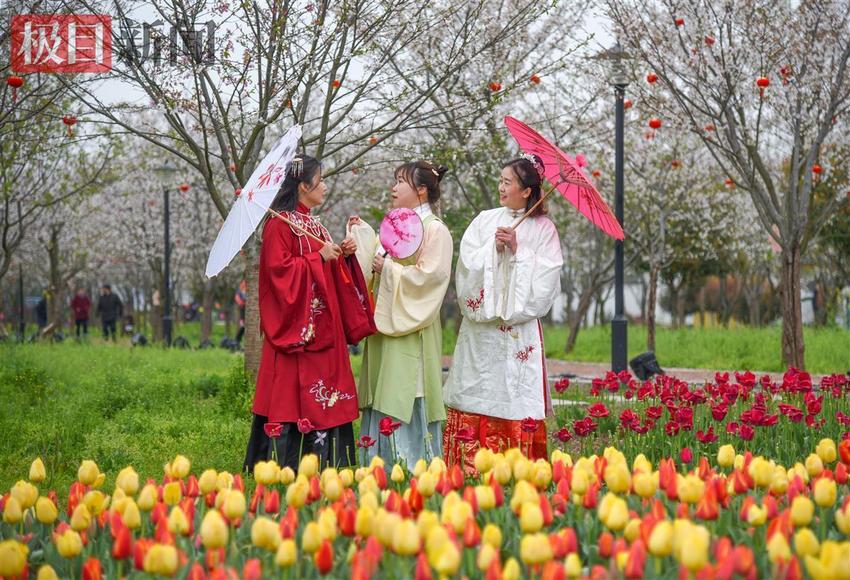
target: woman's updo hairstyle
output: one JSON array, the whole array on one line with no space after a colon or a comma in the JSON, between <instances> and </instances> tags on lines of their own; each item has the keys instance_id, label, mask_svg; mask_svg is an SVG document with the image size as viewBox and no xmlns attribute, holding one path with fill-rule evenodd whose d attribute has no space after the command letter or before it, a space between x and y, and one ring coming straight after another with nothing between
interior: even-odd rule
<instances>
[{"instance_id":1,"label":"woman's updo hairstyle","mask_svg":"<svg viewBox=\"0 0 850 580\"><path fill-rule=\"evenodd\" d=\"M310 156L297 154L290 163L285 177L270 207L277 212L294 211L298 203L298 186L302 183L311 184L321 169L321 162L317 159Z\"/></svg>"},{"instance_id":2,"label":"woman's updo hairstyle","mask_svg":"<svg viewBox=\"0 0 850 580\"><path fill-rule=\"evenodd\" d=\"M443 177L448 171L448 167L441 165L437 166L427 161L419 160L399 165L395 171L395 178L402 180L418 191L418 187L425 187L427 194L427 200L435 213L437 212L441 195L440 184Z\"/></svg>"},{"instance_id":3,"label":"woman's updo hairstyle","mask_svg":"<svg viewBox=\"0 0 850 580\"><path fill-rule=\"evenodd\" d=\"M530 210L541 198L541 189L543 178L545 165L540 157L536 155L523 155L504 164L502 168L510 168L517 177L522 188L531 188L531 195L527 198L525 211ZM545 202L540 204L531 216L534 217L547 214L548 210Z\"/></svg>"}]
</instances>

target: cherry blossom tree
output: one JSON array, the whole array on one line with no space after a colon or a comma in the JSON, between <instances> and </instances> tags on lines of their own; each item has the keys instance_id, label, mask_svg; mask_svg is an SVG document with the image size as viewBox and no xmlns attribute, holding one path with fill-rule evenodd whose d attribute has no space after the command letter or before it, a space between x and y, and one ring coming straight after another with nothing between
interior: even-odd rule
<instances>
[{"instance_id":1,"label":"cherry blossom tree","mask_svg":"<svg viewBox=\"0 0 850 580\"><path fill-rule=\"evenodd\" d=\"M832 179L833 168L822 159L822 149L846 133L846 114L850 105L850 80L847 69L850 52L850 4L838 2L775 3L764 0L732 0L719 4L706 0L692 2L631 0L606 3L626 51L634 57L640 76L655 74L656 107L663 112L658 118L665 126L679 125L699 136L708 152L739 189L750 194L761 225L781 248L782 358L788 366L805 367L801 304L801 267L810 243L834 210L840 198L819 199L813 194L817 182Z\"/></svg>"}]
</instances>

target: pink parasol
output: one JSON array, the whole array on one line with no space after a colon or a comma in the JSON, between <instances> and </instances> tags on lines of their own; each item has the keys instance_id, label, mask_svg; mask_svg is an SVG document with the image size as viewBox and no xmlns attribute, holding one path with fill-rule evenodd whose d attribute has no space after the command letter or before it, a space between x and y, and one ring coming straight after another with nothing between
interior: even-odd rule
<instances>
[{"instance_id":1,"label":"pink parasol","mask_svg":"<svg viewBox=\"0 0 850 580\"><path fill-rule=\"evenodd\" d=\"M414 255L421 245L424 235L424 227L419 215L413 210L406 208L397 208L390 211L383 220L379 229L379 239L386 252L395 259L405 259Z\"/></svg>"},{"instance_id":2,"label":"pink parasol","mask_svg":"<svg viewBox=\"0 0 850 580\"><path fill-rule=\"evenodd\" d=\"M513 117L505 116L505 123L509 131L524 152L538 156L544 163L544 176L553 185L541 199L539 205L555 188L590 221L608 235L619 240L624 240L624 233L617 219L598 191L581 169L581 158L574 159L536 131ZM536 208L536 204L514 227L520 223Z\"/></svg>"}]
</instances>

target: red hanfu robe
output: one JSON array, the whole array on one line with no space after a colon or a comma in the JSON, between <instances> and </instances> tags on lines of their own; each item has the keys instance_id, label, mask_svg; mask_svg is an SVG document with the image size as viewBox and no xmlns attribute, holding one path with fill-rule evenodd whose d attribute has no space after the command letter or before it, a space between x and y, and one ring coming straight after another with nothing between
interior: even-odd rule
<instances>
[{"instance_id":1,"label":"red hanfu robe","mask_svg":"<svg viewBox=\"0 0 850 580\"><path fill-rule=\"evenodd\" d=\"M310 420L316 430L325 430L353 421L359 414L355 383L353 378L341 316L339 279L347 276L331 270L349 267L343 259L324 262L319 252L320 244L281 220L273 217L268 219L264 227L259 274L259 302L261 325L264 341L253 406L254 413L268 418L269 422L291 423L305 418ZM322 239L331 240L327 231L309 212L305 206L300 203L296 211L283 214Z\"/></svg>"}]
</instances>

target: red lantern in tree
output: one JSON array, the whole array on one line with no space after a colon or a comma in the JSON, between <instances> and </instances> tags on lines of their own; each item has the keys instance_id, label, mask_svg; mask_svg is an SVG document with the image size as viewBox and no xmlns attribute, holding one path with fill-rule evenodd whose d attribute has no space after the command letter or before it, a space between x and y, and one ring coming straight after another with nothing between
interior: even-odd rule
<instances>
[{"instance_id":1,"label":"red lantern in tree","mask_svg":"<svg viewBox=\"0 0 850 580\"><path fill-rule=\"evenodd\" d=\"M236 165L235 163L231 163L229 166L230 171L235 173L236 169Z\"/></svg>"},{"instance_id":2,"label":"red lantern in tree","mask_svg":"<svg viewBox=\"0 0 850 580\"><path fill-rule=\"evenodd\" d=\"M341 81L337 79L334 79L332 82L332 87L335 88L335 89L340 87L341 85Z\"/></svg>"},{"instance_id":3,"label":"red lantern in tree","mask_svg":"<svg viewBox=\"0 0 850 580\"><path fill-rule=\"evenodd\" d=\"M649 73L646 78L647 82L651 84L654 84L658 79L657 75L654 73Z\"/></svg>"},{"instance_id":4,"label":"red lantern in tree","mask_svg":"<svg viewBox=\"0 0 850 580\"><path fill-rule=\"evenodd\" d=\"M764 91L770 84L770 79L767 77L759 77L756 82L756 83L759 88L760 97L764 97Z\"/></svg>"},{"instance_id":5,"label":"red lantern in tree","mask_svg":"<svg viewBox=\"0 0 850 580\"><path fill-rule=\"evenodd\" d=\"M378 141L377 137L373 136L369 138L369 142L371 145L375 145L379 142Z\"/></svg>"},{"instance_id":6,"label":"red lantern in tree","mask_svg":"<svg viewBox=\"0 0 850 580\"><path fill-rule=\"evenodd\" d=\"M67 115L62 118L63 122L67 127L69 137L73 136L72 128L77 122L77 118L72 115Z\"/></svg>"},{"instance_id":7,"label":"red lantern in tree","mask_svg":"<svg viewBox=\"0 0 850 580\"><path fill-rule=\"evenodd\" d=\"M189 184L184 183L180 185L179 188L182 193L186 193L190 188Z\"/></svg>"},{"instance_id":8,"label":"red lantern in tree","mask_svg":"<svg viewBox=\"0 0 850 580\"><path fill-rule=\"evenodd\" d=\"M539 76L535 74L530 77L530 82L536 85L536 84L540 84L541 80Z\"/></svg>"},{"instance_id":9,"label":"red lantern in tree","mask_svg":"<svg viewBox=\"0 0 850 580\"><path fill-rule=\"evenodd\" d=\"M704 37L704 41L707 46L711 46L715 43L715 39L711 36L708 36L708 35Z\"/></svg>"},{"instance_id":10,"label":"red lantern in tree","mask_svg":"<svg viewBox=\"0 0 850 580\"><path fill-rule=\"evenodd\" d=\"M662 125L662 121L657 118L653 118L649 120L648 125L651 128L655 130L659 129Z\"/></svg>"},{"instance_id":11,"label":"red lantern in tree","mask_svg":"<svg viewBox=\"0 0 850 580\"><path fill-rule=\"evenodd\" d=\"M601 173L599 170L594 170L592 171L592 175L595 179L596 178L600 177Z\"/></svg>"},{"instance_id":12,"label":"red lantern in tree","mask_svg":"<svg viewBox=\"0 0 850 580\"><path fill-rule=\"evenodd\" d=\"M716 130L716 128L714 124L706 124L704 128L705 131L708 132L712 132Z\"/></svg>"},{"instance_id":13,"label":"red lantern in tree","mask_svg":"<svg viewBox=\"0 0 850 580\"><path fill-rule=\"evenodd\" d=\"M24 85L24 79L19 76L12 75L7 77L7 85L12 88L12 100L14 104L16 101L16 97L17 89Z\"/></svg>"},{"instance_id":14,"label":"red lantern in tree","mask_svg":"<svg viewBox=\"0 0 850 580\"><path fill-rule=\"evenodd\" d=\"M235 193L235 197L237 197L238 198L241 194L242 190L241 188L237 188L234 193Z\"/></svg>"},{"instance_id":15,"label":"red lantern in tree","mask_svg":"<svg viewBox=\"0 0 850 580\"><path fill-rule=\"evenodd\" d=\"M731 189L732 188L734 188L735 184L733 179L729 178L726 178L725 183L726 186Z\"/></svg>"},{"instance_id":16,"label":"red lantern in tree","mask_svg":"<svg viewBox=\"0 0 850 580\"><path fill-rule=\"evenodd\" d=\"M632 107L633 105L632 101L629 99L625 99L624 102L624 109L628 109Z\"/></svg>"},{"instance_id":17,"label":"red lantern in tree","mask_svg":"<svg viewBox=\"0 0 850 580\"><path fill-rule=\"evenodd\" d=\"M819 164L815 164L812 168L812 172L819 175L820 174L822 173L822 168Z\"/></svg>"},{"instance_id":18,"label":"red lantern in tree","mask_svg":"<svg viewBox=\"0 0 850 580\"><path fill-rule=\"evenodd\" d=\"M685 22L684 18L676 18L675 21L675 25L678 27L684 26Z\"/></svg>"},{"instance_id":19,"label":"red lantern in tree","mask_svg":"<svg viewBox=\"0 0 850 580\"><path fill-rule=\"evenodd\" d=\"M678 168L681 166L681 162L679 160L675 159L671 161L671 166L674 168Z\"/></svg>"},{"instance_id":20,"label":"red lantern in tree","mask_svg":"<svg viewBox=\"0 0 850 580\"><path fill-rule=\"evenodd\" d=\"M493 92L497 92L503 89L501 83L495 82L491 82L489 85L490 90Z\"/></svg>"},{"instance_id":21,"label":"red lantern in tree","mask_svg":"<svg viewBox=\"0 0 850 580\"><path fill-rule=\"evenodd\" d=\"M654 131L646 131L644 134L644 136L646 140L650 140L654 138L655 134Z\"/></svg>"}]
</instances>

